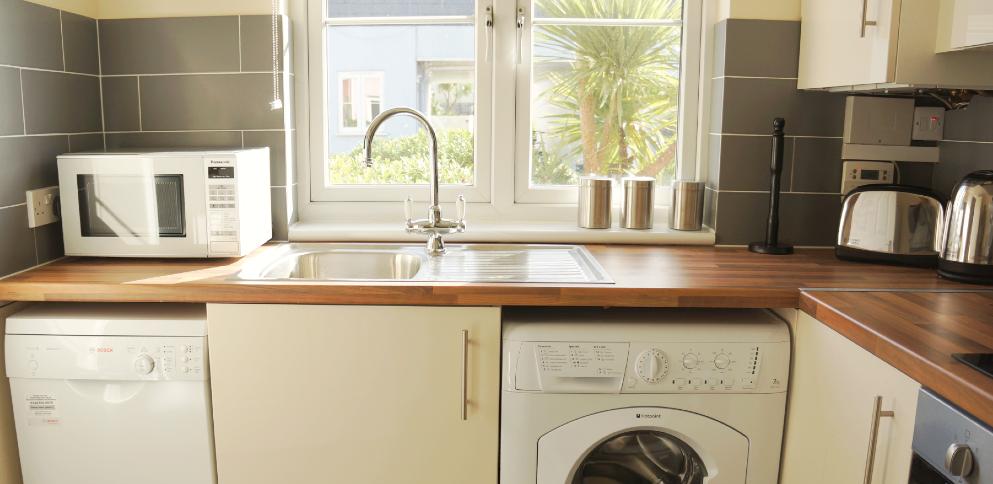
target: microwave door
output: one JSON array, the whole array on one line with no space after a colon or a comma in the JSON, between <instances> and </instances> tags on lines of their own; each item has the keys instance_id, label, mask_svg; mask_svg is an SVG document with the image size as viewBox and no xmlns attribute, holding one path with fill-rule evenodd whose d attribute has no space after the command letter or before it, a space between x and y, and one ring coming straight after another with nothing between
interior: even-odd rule
<instances>
[{"instance_id":1,"label":"microwave door","mask_svg":"<svg viewBox=\"0 0 993 484\"><path fill-rule=\"evenodd\" d=\"M133 174L77 175L77 184L79 191L81 236L86 237L114 237L130 245L155 245L161 235L160 209L164 209L164 214L167 219L175 217L168 214L176 210L169 207L177 198L167 190L162 190L166 196L164 201L159 199L157 187L160 183L160 177L151 173ZM182 186L180 175L180 181L170 183L166 181L164 185ZM175 225L174 221L168 220L166 225ZM175 230L175 227L167 227L167 230Z\"/></svg>"}]
</instances>

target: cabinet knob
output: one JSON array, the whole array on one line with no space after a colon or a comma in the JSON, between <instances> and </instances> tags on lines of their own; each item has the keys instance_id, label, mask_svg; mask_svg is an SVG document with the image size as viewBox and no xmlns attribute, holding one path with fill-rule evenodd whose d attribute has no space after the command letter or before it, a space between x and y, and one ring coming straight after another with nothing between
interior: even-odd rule
<instances>
[{"instance_id":1,"label":"cabinet knob","mask_svg":"<svg viewBox=\"0 0 993 484\"><path fill-rule=\"evenodd\" d=\"M969 446L965 444L953 443L947 448L944 465L947 471L954 477L965 477L971 474L974 462L973 458L973 454Z\"/></svg>"}]
</instances>

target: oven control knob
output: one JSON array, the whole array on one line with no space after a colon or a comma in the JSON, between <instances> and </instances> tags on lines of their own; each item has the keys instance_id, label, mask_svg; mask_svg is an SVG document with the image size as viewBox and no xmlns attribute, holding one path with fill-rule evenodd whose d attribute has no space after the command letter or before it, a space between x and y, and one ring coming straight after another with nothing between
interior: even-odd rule
<instances>
[{"instance_id":1,"label":"oven control knob","mask_svg":"<svg viewBox=\"0 0 993 484\"><path fill-rule=\"evenodd\" d=\"M972 451L967 444L953 443L948 448L946 452L944 465L947 471L954 477L966 477L970 475L973 469L974 460Z\"/></svg>"},{"instance_id":2,"label":"oven control knob","mask_svg":"<svg viewBox=\"0 0 993 484\"><path fill-rule=\"evenodd\" d=\"M134 368L136 372L140 375L148 375L153 371L155 367L155 363L154 359L150 356L146 354L142 354L137 357L134 362Z\"/></svg>"},{"instance_id":3,"label":"oven control knob","mask_svg":"<svg viewBox=\"0 0 993 484\"><path fill-rule=\"evenodd\" d=\"M638 358L636 369L636 373L642 381L649 383L658 383L665 377L669 370L669 363L666 354L659 349L652 349L643 351Z\"/></svg>"},{"instance_id":4,"label":"oven control knob","mask_svg":"<svg viewBox=\"0 0 993 484\"><path fill-rule=\"evenodd\" d=\"M694 369L698 366L699 362L699 356L693 353L688 353L683 355L682 364L685 369L690 369L690 370Z\"/></svg>"},{"instance_id":5,"label":"oven control knob","mask_svg":"<svg viewBox=\"0 0 993 484\"><path fill-rule=\"evenodd\" d=\"M717 369L722 370L726 369L730 366L731 362L730 355L724 353L720 353L715 356L714 361L714 365Z\"/></svg>"}]
</instances>

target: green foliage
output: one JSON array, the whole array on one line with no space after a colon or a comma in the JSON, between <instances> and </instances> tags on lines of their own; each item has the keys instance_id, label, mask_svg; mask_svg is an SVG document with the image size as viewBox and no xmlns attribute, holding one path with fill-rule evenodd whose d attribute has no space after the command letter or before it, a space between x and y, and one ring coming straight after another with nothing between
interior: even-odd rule
<instances>
[{"instance_id":1,"label":"green foliage","mask_svg":"<svg viewBox=\"0 0 993 484\"><path fill-rule=\"evenodd\" d=\"M546 135L558 141L551 151L569 159L580 160L584 172L611 175L633 173L651 176L663 176L674 171L681 32L680 28L661 26L597 26L551 25L535 29L535 42L545 54L537 58L535 62L555 67L538 72L551 87L540 95L554 111L544 119L551 127ZM536 0L536 9L548 17L583 18L665 19L681 17L681 2L677 0ZM568 164L561 156L549 155L545 148L534 145L535 152L543 151L544 163ZM540 177L538 171L558 173L562 168L552 170L536 162L534 176L537 183L552 183Z\"/></svg>"},{"instance_id":2,"label":"green foliage","mask_svg":"<svg viewBox=\"0 0 993 484\"><path fill-rule=\"evenodd\" d=\"M347 153L330 156L329 171L332 184L424 184L429 182L430 172L430 141L425 131L419 129L416 135L393 138L380 137L373 141L373 152L374 162L372 167L366 167L361 146ZM470 130L457 129L439 132L439 176L442 184L473 184L473 165L474 139Z\"/></svg>"}]
</instances>

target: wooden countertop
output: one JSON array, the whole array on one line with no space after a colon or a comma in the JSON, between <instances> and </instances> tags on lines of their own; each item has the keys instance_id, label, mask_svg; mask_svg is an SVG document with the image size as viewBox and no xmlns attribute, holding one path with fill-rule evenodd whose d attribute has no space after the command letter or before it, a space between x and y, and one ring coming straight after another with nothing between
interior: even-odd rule
<instances>
[{"instance_id":1,"label":"wooden countertop","mask_svg":"<svg viewBox=\"0 0 993 484\"><path fill-rule=\"evenodd\" d=\"M952 353L993 352L993 292L837 292L813 291L803 293L801 304L802 309L868 351L988 424L993 426L993 379L953 359Z\"/></svg>"},{"instance_id":2,"label":"wooden countertop","mask_svg":"<svg viewBox=\"0 0 993 484\"><path fill-rule=\"evenodd\" d=\"M681 307L798 307L801 288L893 289L897 288L926 290L975 288L939 278L932 270L837 261L831 250L818 249L802 250L791 256L762 256L740 248L613 246L602 245L586 246L616 283L607 285L494 284L383 282L251 282L232 279L244 262L274 248L271 244L242 259L196 260L67 258L0 280L0 301L77 301L344 304L417 305Z\"/></svg>"}]
</instances>

